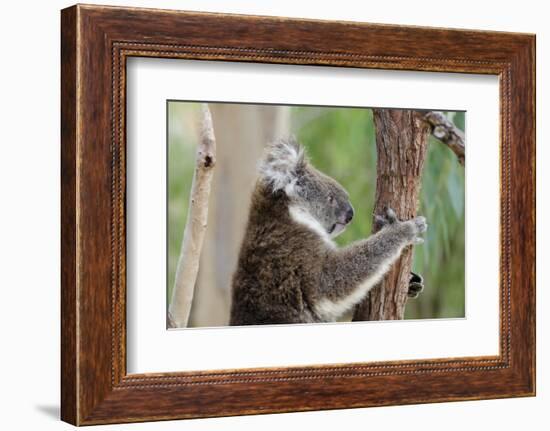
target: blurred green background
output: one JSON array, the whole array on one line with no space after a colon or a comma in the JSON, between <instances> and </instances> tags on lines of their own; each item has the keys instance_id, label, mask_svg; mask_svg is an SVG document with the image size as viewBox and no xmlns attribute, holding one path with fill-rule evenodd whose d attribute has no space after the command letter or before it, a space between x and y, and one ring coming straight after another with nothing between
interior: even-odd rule
<instances>
[{"instance_id":1,"label":"blurred green background","mask_svg":"<svg viewBox=\"0 0 550 431\"><path fill-rule=\"evenodd\" d=\"M464 168L458 164L456 157L448 148L430 137L422 185L419 213L427 217L429 228L423 245L415 247L413 270L424 277L425 288L420 297L407 301L406 318L411 319L465 317L465 183ZM356 216L350 226L335 241L340 245L345 245L355 240L367 237L370 233L376 183L376 157L375 138L372 109L362 108L303 107L288 107L290 133L294 134L305 147L311 161L317 168L339 181L349 193L351 201L356 211ZM195 150L198 137L198 118L200 103L170 101L168 105L168 246L167 302L170 297L186 218L189 194L195 161ZM465 112L446 112L447 117L463 130L465 125Z\"/></svg>"}]
</instances>

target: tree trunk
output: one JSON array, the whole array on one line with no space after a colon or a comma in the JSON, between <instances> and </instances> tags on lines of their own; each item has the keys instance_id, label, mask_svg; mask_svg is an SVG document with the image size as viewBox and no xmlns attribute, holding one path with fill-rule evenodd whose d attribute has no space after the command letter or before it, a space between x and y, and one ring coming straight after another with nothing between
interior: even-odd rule
<instances>
[{"instance_id":1,"label":"tree trunk","mask_svg":"<svg viewBox=\"0 0 550 431\"><path fill-rule=\"evenodd\" d=\"M406 220L416 216L427 144L430 128L428 124L417 111L390 109L373 109L376 134L377 160L377 181L374 214L382 214L385 207L391 207L396 213L399 219ZM404 318L413 255L411 245L404 250L400 259L395 263L382 282L371 290L370 294L354 310L353 321L378 320L395 320Z\"/></svg>"},{"instance_id":2,"label":"tree trunk","mask_svg":"<svg viewBox=\"0 0 550 431\"><path fill-rule=\"evenodd\" d=\"M288 135L290 128L290 112L288 107L210 103L217 144L217 163L212 187L208 225L190 319L190 326L220 326L227 325L229 320L231 279L237 263L238 254L248 218L250 198L257 175L257 164L262 155L266 144L275 138Z\"/></svg>"}]
</instances>

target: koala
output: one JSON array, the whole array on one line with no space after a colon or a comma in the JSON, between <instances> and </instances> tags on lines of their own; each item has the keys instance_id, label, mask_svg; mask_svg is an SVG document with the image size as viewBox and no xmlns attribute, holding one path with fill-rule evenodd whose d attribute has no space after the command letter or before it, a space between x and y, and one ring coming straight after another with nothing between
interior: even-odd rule
<instances>
[{"instance_id":1,"label":"koala","mask_svg":"<svg viewBox=\"0 0 550 431\"><path fill-rule=\"evenodd\" d=\"M353 219L354 211L347 192L338 182L316 169L308 160L303 149L294 138L279 140L269 145L259 168L259 176L252 195L247 226L240 250L237 267L232 280L230 325L247 325L333 322L361 301L373 286L378 283L407 246L424 242L419 235L427 230L426 218L419 217L406 221L398 220L393 210L389 209L374 218L381 229L369 237L344 247L337 247L333 241Z\"/></svg>"}]
</instances>

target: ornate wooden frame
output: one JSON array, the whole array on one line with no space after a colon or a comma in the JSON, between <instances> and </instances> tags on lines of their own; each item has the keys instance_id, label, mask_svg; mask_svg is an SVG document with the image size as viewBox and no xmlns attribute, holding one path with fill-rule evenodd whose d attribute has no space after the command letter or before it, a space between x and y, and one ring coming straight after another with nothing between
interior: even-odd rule
<instances>
[{"instance_id":1,"label":"ornate wooden frame","mask_svg":"<svg viewBox=\"0 0 550 431\"><path fill-rule=\"evenodd\" d=\"M62 198L62 340L61 419L76 425L373 406L535 395L535 35L261 17L79 5L62 10L61 42ZM408 70L491 74L500 76L501 168L500 352L499 356L279 368L127 375L125 361L125 186L125 67L128 56L136 56Z\"/></svg>"}]
</instances>

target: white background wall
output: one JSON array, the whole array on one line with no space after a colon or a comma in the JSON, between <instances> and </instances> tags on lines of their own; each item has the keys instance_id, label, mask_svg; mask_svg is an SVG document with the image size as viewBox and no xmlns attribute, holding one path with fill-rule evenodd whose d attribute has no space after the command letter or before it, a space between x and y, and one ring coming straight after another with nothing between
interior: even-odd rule
<instances>
[{"instance_id":1,"label":"white background wall","mask_svg":"<svg viewBox=\"0 0 550 431\"><path fill-rule=\"evenodd\" d=\"M0 426L4 429L70 429L58 420L59 398L59 231L60 208L59 199L59 38L59 10L71 4L65 0L3 2L0 14L1 50L0 87L0 289L1 348L0 361ZM352 426L371 429L467 430L482 427L501 430L532 429L547 429L550 424L549 319L544 313L550 306L550 296L544 291L550 275L543 265L549 258L550 227L543 221L550 216L550 170L542 168L550 162L550 150L543 143L548 142L550 107L548 99L550 36L545 2L533 0L488 2L474 1L408 1L362 2L350 0L331 2L284 0L254 1L223 0L169 1L121 0L116 2L101 1L106 4L298 17L527 32L537 33L538 201L538 266L537 313L538 365L536 398L515 399L258 416L99 427L109 429L185 430L330 429Z\"/></svg>"}]
</instances>

